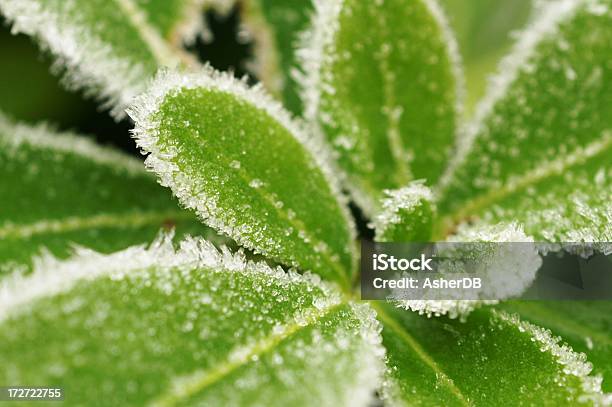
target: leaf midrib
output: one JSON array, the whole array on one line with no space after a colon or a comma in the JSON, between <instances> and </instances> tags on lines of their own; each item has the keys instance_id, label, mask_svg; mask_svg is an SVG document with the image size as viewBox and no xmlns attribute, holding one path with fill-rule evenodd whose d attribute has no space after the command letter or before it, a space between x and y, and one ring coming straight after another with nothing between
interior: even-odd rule
<instances>
[{"instance_id":1,"label":"leaf midrib","mask_svg":"<svg viewBox=\"0 0 612 407\"><path fill-rule=\"evenodd\" d=\"M570 168L584 164L590 159L595 157L603 153L612 146L612 132L604 131L602 135L602 139L594 141L583 147L579 147L569 154L554 161L548 161L537 167L513 179L512 183L507 183L500 188L496 189L492 189L478 195L458 209L441 220L440 224L445 230L442 234L445 236L468 216L474 214L512 194L536 184L550 177L565 173Z\"/></svg>"},{"instance_id":2,"label":"leaf midrib","mask_svg":"<svg viewBox=\"0 0 612 407\"><path fill-rule=\"evenodd\" d=\"M392 329L407 345L411 347L417 356L432 370L439 376L449 379L441 381L461 403L466 406L472 406L468 399L456 385L454 382L427 353L414 337L394 319L390 315L385 312L383 308L376 303L376 301L370 301L370 305L375 309L378 317L382 322L384 327Z\"/></svg>"},{"instance_id":3,"label":"leaf midrib","mask_svg":"<svg viewBox=\"0 0 612 407\"><path fill-rule=\"evenodd\" d=\"M272 333L256 342L251 351L238 360L234 361L227 360L227 359L213 369L202 373L196 372L186 379L181 380L182 385L180 389L176 387L167 392L152 402L151 406L173 406L197 394L219 382L240 368L249 364L255 358L259 358L274 349L281 343L297 333L312 326L342 306L347 305L346 302L340 301L322 309L309 308L316 311L306 319L305 323L301 324L294 322L282 326L282 332L277 334ZM231 355L231 350L227 355Z\"/></svg>"},{"instance_id":4,"label":"leaf midrib","mask_svg":"<svg viewBox=\"0 0 612 407\"><path fill-rule=\"evenodd\" d=\"M384 108L385 110L383 114L386 118L388 123L386 134L390 149L397 168L394 177L397 185L401 186L407 184L412 178L412 174L408 164L408 160L400 129L401 117L401 112L398 118L393 117L397 104L396 100L395 87L393 83L392 72L387 61L388 55L380 59L379 66L383 83ZM387 37L386 26L383 20L383 28L384 32L383 36Z\"/></svg>"},{"instance_id":5,"label":"leaf midrib","mask_svg":"<svg viewBox=\"0 0 612 407\"><path fill-rule=\"evenodd\" d=\"M311 242L314 248L320 243L324 244L325 249L318 252L334 270L336 275L340 278L345 289L350 289L350 280L347 271L341 263L335 261L328 252L328 247L327 243L322 241L308 232L303 222L295 218L290 218L286 212L282 208L278 208L275 204L275 200L263 190L266 188L250 188L260 195L279 216L290 224L296 230L300 232ZM224 160L220 157L226 158L222 150L216 157L226 168L230 168L235 171L247 186L253 179L241 168L233 168L228 160ZM204 150L204 146L200 139L193 134L190 134L192 140ZM211 149L209 145L206 148ZM219 152L216 148L215 151ZM245 244L245 242L240 243Z\"/></svg>"},{"instance_id":6,"label":"leaf midrib","mask_svg":"<svg viewBox=\"0 0 612 407\"><path fill-rule=\"evenodd\" d=\"M133 211L122 213L100 213L88 216L74 216L57 219L47 219L32 223L22 224L14 224L12 223L0 225L0 239L26 239L32 236L46 234L58 234L80 230L100 228L108 228L115 227L119 228L134 227L139 227L151 224L156 224L169 219L176 220L184 220L193 216L187 212L176 210L168 210L166 211L143 211L137 212Z\"/></svg>"}]
</instances>

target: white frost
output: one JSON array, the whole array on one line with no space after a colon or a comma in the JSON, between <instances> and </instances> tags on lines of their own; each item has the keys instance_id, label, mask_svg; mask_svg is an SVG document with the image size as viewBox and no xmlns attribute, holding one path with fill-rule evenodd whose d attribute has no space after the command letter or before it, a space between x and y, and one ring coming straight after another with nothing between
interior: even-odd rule
<instances>
[{"instance_id":1,"label":"white frost","mask_svg":"<svg viewBox=\"0 0 612 407\"><path fill-rule=\"evenodd\" d=\"M168 269L176 268L183 270L198 268L206 268L231 272L242 272L265 273L274 278L289 281L306 281L322 290L328 299L326 306L339 303L340 297L336 291L321 281L318 276L307 273L302 275L292 271L288 273L279 267L272 269L264 263L249 262L241 252L232 253L226 248L217 249L212 243L201 238L187 238L180 243L180 248L176 250L173 244L174 233L161 233L148 247L141 245L133 246L121 251L108 255L78 246L74 248L74 255L68 260L59 260L47 252L34 259L33 272L27 275L11 275L0 281L0 321L17 312L22 312L24 307L39 298L48 297L70 290L78 281L93 280L105 275L114 278L121 278L131 272L154 267Z\"/></svg>"},{"instance_id":2,"label":"white frost","mask_svg":"<svg viewBox=\"0 0 612 407\"><path fill-rule=\"evenodd\" d=\"M329 165L331 155L326 146L320 139L308 136L301 122L294 120L281 104L268 95L260 84L250 88L244 79L238 80L228 73L219 72L206 65L201 71L192 73L181 73L170 71L163 71L159 73L147 92L137 98L127 112L136 124L133 133L139 147L146 153L150 153L145 161L146 165L160 177L162 185L169 186L186 207L195 209L202 218L212 227L231 237L245 247L256 250L261 250L241 235L240 231L220 220L217 215L218 209L214 197L205 197L193 194L192 189L198 182L179 171L173 159L178 152L163 153L157 144L160 124L154 115L167 96L182 89L192 89L197 88L212 89L229 94L248 103L273 118L289 132L307 150L327 181L332 194L336 198L350 233L349 240L354 241L356 234L354 224L347 207L347 199L341 191L338 179ZM352 260L357 257L353 251ZM252 186L256 187L260 184L256 182ZM354 251L353 244L349 249Z\"/></svg>"},{"instance_id":3,"label":"white frost","mask_svg":"<svg viewBox=\"0 0 612 407\"><path fill-rule=\"evenodd\" d=\"M400 212L409 212L422 203L427 202L433 205L433 195L430 189L424 185L424 180L418 180L412 182L406 187L396 190L389 190L385 191L386 197L382 203L382 210L374 217L373 225L377 236L382 236L387 228L392 225L396 225L405 220L402 216Z\"/></svg>"}]
</instances>

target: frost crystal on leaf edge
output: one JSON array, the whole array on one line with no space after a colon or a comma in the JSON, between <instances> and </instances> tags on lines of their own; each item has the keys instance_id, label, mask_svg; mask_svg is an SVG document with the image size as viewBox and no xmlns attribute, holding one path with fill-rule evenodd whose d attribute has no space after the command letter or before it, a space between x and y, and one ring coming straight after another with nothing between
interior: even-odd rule
<instances>
[{"instance_id":1,"label":"frost crystal on leaf edge","mask_svg":"<svg viewBox=\"0 0 612 407\"><path fill-rule=\"evenodd\" d=\"M245 101L277 121L304 147L320 170L327 181L332 195L336 198L349 232L349 249L352 253L351 258L354 264L357 258L354 247L351 243L357 238L354 222L348 210L348 199L341 191L340 183L330 165L331 155L325 143L317 137L308 137L301 123L293 119L289 113L263 89L261 84L251 87L246 84L246 78L238 80L228 73L217 71L206 65L199 72L185 73L166 70L160 71L146 93L139 96L126 112L135 122L133 133L138 145L145 153L149 153L145 162L148 168L159 176L162 185L170 187L184 205L189 208L193 208L210 226L231 237L243 246L256 251L259 249L235 233L232 229L216 218L215 214L205 210L200 198L196 199L187 192L188 186L193 183L183 175L172 161L173 156L161 153L157 144L160 123L153 118L155 114L169 93L183 89L205 88L223 92Z\"/></svg>"},{"instance_id":2,"label":"frost crystal on leaf edge","mask_svg":"<svg viewBox=\"0 0 612 407\"><path fill-rule=\"evenodd\" d=\"M408 186L395 190L385 190L386 197L382 202L382 209L374 218L372 223L377 237L383 235L388 227L400 223L402 219L399 214L400 210L410 210L422 202L428 202L433 205L434 198L430 189L426 187L423 180L418 180L411 182Z\"/></svg>"},{"instance_id":3,"label":"frost crystal on leaf edge","mask_svg":"<svg viewBox=\"0 0 612 407\"><path fill-rule=\"evenodd\" d=\"M568 345L561 342L561 338L553 336L550 330L538 326L522 320L516 315L497 310L492 310L494 318L501 322L517 327L520 332L526 333L531 336L531 340L540 346L540 351L550 353L562 367L563 374L564 373L578 378L585 394L579 395L578 400L582 403L592 403L597 406L607 406L612 404L612 394L608 393L603 393L601 386L603 379L601 375L590 376L593 367L591 363L587 361L587 356L583 353L577 353Z\"/></svg>"}]
</instances>

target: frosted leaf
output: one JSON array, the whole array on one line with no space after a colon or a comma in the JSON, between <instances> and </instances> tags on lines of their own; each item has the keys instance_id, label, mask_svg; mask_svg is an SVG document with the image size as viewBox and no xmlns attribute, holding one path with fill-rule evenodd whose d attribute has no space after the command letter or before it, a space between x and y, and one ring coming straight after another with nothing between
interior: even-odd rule
<instances>
[{"instance_id":1,"label":"frosted leaf","mask_svg":"<svg viewBox=\"0 0 612 407\"><path fill-rule=\"evenodd\" d=\"M103 399L107 404L292 405L313 405L325 402L337 405L366 405L378 385L384 356L378 322L368 305L345 302L337 291L311 275L301 275L246 261L243 255L217 249L202 239L186 239L176 251L168 237L162 237L149 248L138 246L108 256L82 250L70 261L49 260L28 277L5 281L0 287L0 362L3 367L0 376L2 382L50 382L57 379L71 389L71 402L80 405ZM88 386L94 380L99 386Z\"/></svg>"},{"instance_id":2,"label":"frosted leaf","mask_svg":"<svg viewBox=\"0 0 612 407\"><path fill-rule=\"evenodd\" d=\"M560 367L556 381L561 386L574 382L581 385L573 395L581 404L606 405L612 404L612 394L603 394L601 387L602 377L599 375L590 375L593 368L592 364L588 362L585 354L576 352L568 345L562 342L560 337L552 336L551 331L549 330L521 320L518 316L497 311L493 315L505 323L512 324L516 326L520 331L525 333L531 337L532 341L538 345L541 351L551 355L556 361Z\"/></svg>"},{"instance_id":3,"label":"frosted leaf","mask_svg":"<svg viewBox=\"0 0 612 407\"><path fill-rule=\"evenodd\" d=\"M461 300L467 296L461 289L446 290L434 290L425 295L429 298L439 294L440 300L433 299L419 300L400 300L396 302L397 306L430 316L448 315L450 319L459 318L464 320L472 310L484 304L496 304L499 299L511 298L520 295L531 285L542 262L532 238L525 235L521 228L515 224L485 225L460 228L459 232L449 238L448 243L465 242L470 244L456 245L448 245L443 242L438 244L437 254L450 258L449 262L441 261L439 265L439 272L461 272L461 258L477 259L477 269L469 269L482 278L482 289L476 292L480 300ZM499 245L491 244L496 242L511 243ZM469 289L470 295L474 295L474 290Z\"/></svg>"},{"instance_id":4,"label":"frosted leaf","mask_svg":"<svg viewBox=\"0 0 612 407\"><path fill-rule=\"evenodd\" d=\"M45 125L32 126L14 123L0 114L0 161L2 209L0 213L0 278L11 272L29 273L36 257L49 253L64 258L70 255L73 245L87 246L107 253L138 243L150 242L161 228L170 229L175 228L179 234L190 232L214 237L211 231L200 225L194 216L178 208L168 195L145 170L142 162L110 149L98 146L84 137L66 133L57 133Z\"/></svg>"},{"instance_id":5,"label":"frosted leaf","mask_svg":"<svg viewBox=\"0 0 612 407\"><path fill-rule=\"evenodd\" d=\"M432 228L432 220L435 213L435 207L431 191L425 186L423 181L414 181L409 186L396 190L385 191L386 197L382 203L382 210L374 219L373 226L375 230L377 241L394 242L426 242L430 240Z\"/></svg>"},{"instance_id":6,"label":"frosted leaf","mask_svg":"<svg viewBox=\"0 0 612 407\"><path fill-rule=\"evenodd\" d=\"M149 154L145 164L159 176L161 184L170 187L183 205L194 210L206 224L235 240L239 244L280 263L314 272L348 286L355 264L353 224L337 182L328 166L325 146L308 137L299 124L292 120L287 112L258 86L252 88L228 75L207 68L194 74L160 73L148 92L140 97L129 111L136 124L134 135L143 153Z\"/></svg>"},{"instance_id":7,"label":"frosted leaf","mask_svg":"<svg viewBox=\"0 0 612 407\"><path fill-rule=\"evenodd\" d=\"M389 304L377 303L375 307L383 327L383 343L387 349L387 375L381 392L383 400L390 404L446 405L515 405L518 399L526 405L539 405L544 400L552 405L608 405L611 396L602 391L600 375L591 373L591 365L584 355L577 352L551 335L549 331L521 320L517 317L487 307L476 310L469 315L464 322L443 317L432 319L398 309ZM471 374L466 374L466 368L470 370Z\"/></svg>"},{"instance_id":8,"label":"frosted leaf","mask_svg":"<svg viewBox=\"0 0 612 407\"><path fill-rule=\"evenodd\" d=\"M114 116L120 117L132 98L143 91L147 82L160 66L176 66L182 63L192 65L196 62L181 51L182 37L193 32L193 18L203 6L204 0L123 0L112 2L104 0L2 0L0 4L0 11L12 25L12 31L33 36L40 44L42 48L49 51L55 58L54 70L65 74L64 79L69 88L85 89L86 94L96 97L110 107Z\"/></svg>"},{"instance_id":9,"label":"frosted leaf","mask_svg":"<svg viewBox=\"0 0 612 407\"><path fill-rule=\"evenodd\" d=\"M603 390L611 391L610 384L612 380L612 367L609 362L612 358L612 345L609 334L609 327L612 322L612 301L584 301L578 300L576 301L512 301L501 304L502 309L512 314L517 314L524 320L550 329L554 337L560 336L566 342L577 352L585 353L593 366L593 372L603 377Z\"/></svg>"},{"instance_id":10,"label":"frosted leaf","mask_svg":"<svg viewBox=\"0 0 612 407\"><path fill-rule=\"evenodd\" d=\"M398 189L413 179L423 178L432 185L439 177L455 142L455 128L459 115L462 84L456 46L438 6L434 1L411 1L390 0L375 3L352 0L316 0L311 30L304 34L298 55L302 67L299 76L305 108L304 116L315 132L324 135L336 153L339 172L344 175L347 187L358 204L371 216L377 211L376 207L384 189Z\"/></svg>"},{"instance_id":11,"label":"frosted leaf","mask_svg":"<svg viewBox=\"0 0 612 407\"><path fill-rule=\"evenodd\" d=\"M608 79L612 74L609 56L612 51L612 3L608 0L566 0L544 3L530 27L520 36L513 52L501 62L498 75L492 79L489 92L480 105L457 157L438 190L438 209L443 218L441 235L446 233L465 220L479 218L488 223L517 221L538 241L565 242L608 242L612 240L612 189L610 159L612 144L612 125L609 98L612 93L612 84Z\"/></svg>"}]
</instances>

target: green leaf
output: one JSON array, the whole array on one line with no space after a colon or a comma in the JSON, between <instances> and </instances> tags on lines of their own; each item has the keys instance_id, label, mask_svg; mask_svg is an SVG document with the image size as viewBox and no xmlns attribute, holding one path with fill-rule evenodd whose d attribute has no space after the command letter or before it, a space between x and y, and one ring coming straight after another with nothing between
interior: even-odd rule
<instances>
[{"instance_id":1,"label":"green leaf","mask_svg":"<svg viewBox=\"0 0 612 407\"><path fill-rule=\"evenodd\" d=\"M425 186L422 181L415 181L408 186L397 190L384 191L387 196L382 203L382 211L374 218L374 227L376 235L376 241L383 242L429 242L431 237L435 207L430 189Z\"/></svg>"},{"instance_id":2,"label":"green leaf","mask_svg":"<svg viewBox=\"0 0 612 407\"><path fill-rule=\"evenodd\" d=\"M177 36L187 27L199 0L118 0L114 1L100 0L0 0L0 10L11 23L13 32L31 35L56 58L55 70L65 71L65 80L70 88L84 88L88 94L96 96L112 108L115 116L120 117L132 98L143 91L147 82L155 73L159 66L176 66L182 63L193 64L193 60L180 50Z\"/></svg>"},{"instance_id":3,"label":"green leaf","mask_svg":"<svg viewBox=\"0 0 612 407\"><path fill-rule=\"evenodd\" d=\"M300 98L298 86L294 74L297 64L295 52L295 46L299 39L299 35L308 25L312 7L312 0L253 0L244 3L243 20L247 29L255 39L255 64L257 76L271 92L281 95L285 106L293 113L299 115L302 111L302 102Z\"/></svg>"},{"instance_id":4,"label":"green leaf","mask_svg":"<svg viewBox=\"0 0 612 407\"><path fill-rule=\"evenodd\" d=\"M356 0L319 1L315 2L316 8L312 31L303 38L304 48L300 52L304 77L302 83L305 107L305 116L315 129L322 132L334 149L340 169L345 173L347 185L357 203L370 215L376 212L376 206L384 189L395 189L405 186L410 180L423 178L433 186L441 174L454 144L459 105L458 84L460 76L455 45L439 10L433 1L412 1L394 0L367 2Z\"/></svg>"},{"instance_id":5,"label":"green leaf","mask_svg":"<svg viewBox=\"0 0 612 407\"><path fill-rule=\"evenodd\" d=\"M0 383L42 383L66 388L66 402L72 405L89 405L94 402L110 405L271 405L366 405L379 383L384 353L375 314L367 305L344 302L341 295L311 275L304 276L255 263L246 263L242 256L231 255L225 248L221 253L205 240L187 239L175 253L168 238L155 243L149 250L137 246L109 256L86 252L67 262L52 262L24 279L12 281L8 290L0 290Z\"/></svg>"},{"instance_id":6,"label":"green leaf","mask_svg":"<svg viewBox=\"0 0 612 407\"><path fill-rule=\"evenodd\" d=\"M612 340L610 336L610 332L612 325L612 301L511 301L500 304L500 308L510 312L519 314L522 319L549 328L554 335L560 336L577 351L585 353L594 366L594 372L603 376L602 389L607 392L612 392Z\"/></svg>"},{"instance_id":7,"label":"green leaf","mask_svg":"<svg viewBox=\"0 0 612 407\"><path fill-rule=\"evenodd\" d=\"M542 10L542 14L522 36L513 53L502 63L499 75L492 83L489 94L481 104L475 121L469 129L456 162L447 176L439 193L441 198L437 208L444 217L436 234L442 236L461 222L474 218L483 219L487 222L516 221L523 225L526 233L532 235L538 240L575 242L612 240L612 225L610 221L612 189L610 159L612 140L612 82L606 79L612 75L612 67L609 56L612 51L612 2L608 0L570 0L550 3Z\"/></svg>"},{"instance_id":8,"label":"green leaf","mask_svg":"<svg viewBox=\"0 0 612 407\"><path fill-rule=\"evenodd\" d=\"M315 272L324 277L336 280L348 287L355 263L353 226L337 186L324 162L326 154L322 146L306 136L282 108L259 88L249 88L229 75L208 70L188 75L168 73L159 76L148 93L142 96L128 112L136 124L135 135L138 145L149 155L145 163L160 176L162 185L169 186L184 206L195 210L205 223L246 247L284 264Z\"/></svg>"},{"instance_id":9,"label":"green leaf","mask_svg":"<svg viewBox=\"0 0 612 407\"><path fill-rule=\"evenodd\" d=\"M383 343L387 349L388 367L387 379L383 391L383 397L392 403L410 405L515 405L519 402L526 405L542 405L571 406L580 404L591 405L602 405L612 397L601 392L601 377L590 374L592 367L583 354L576 353L568 346L561 343L546 330L503 312L487 309L480 309L473 312L465 323L444 317L431 319L403 311L383 303L376 303L375 308L383 325Z\"/></svg>"},{"instance_id":10,"label":"green leaf","mask_svg":"<svg viewBox=\"0 0 612 407\"><path fill-rule=\"evenodd\" d=\"M145 170L141 162L106 148L97 146L83 137L52 132L46 125L30 126L11 123L0 114L0 195L2 199L0 214L0 276L12 271L30 271L35 257L48 252L63 259L71 254L73 245L85 246L107 253L138 243L151 242L161 228L176 227L178 232L212 235L193 215L180 209L170 196Z\"/></svg>"}]
</instances>

